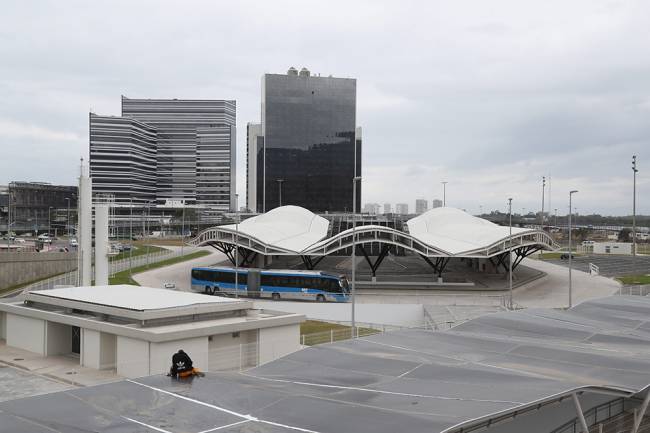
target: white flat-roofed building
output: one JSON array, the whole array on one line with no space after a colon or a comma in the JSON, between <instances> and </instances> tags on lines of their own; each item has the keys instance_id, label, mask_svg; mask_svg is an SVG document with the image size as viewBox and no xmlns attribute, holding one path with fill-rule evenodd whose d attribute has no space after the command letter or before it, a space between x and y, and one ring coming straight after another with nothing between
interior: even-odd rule
<instances>
[{"instance_id":1,"label":"white flat-roofed building","mask_svg":"<svg viewBox=\"0 0 650 433\"><path fill-rule=\"evenodd\" d=\"M23 301L0 303L0 339L5 339L7 345L46 356L59 355L78 355L81 366L99 369L115 370L119 376L138 377L168 372L173 354L181 348L192 357L195 366L203 370L227 370L262 364L300 349L300 324L304 319L304 315L254 309L252 301L232 298L213 297L199 294L127 285L78 287L28 292Z\"/></svg>"}]
</instances>

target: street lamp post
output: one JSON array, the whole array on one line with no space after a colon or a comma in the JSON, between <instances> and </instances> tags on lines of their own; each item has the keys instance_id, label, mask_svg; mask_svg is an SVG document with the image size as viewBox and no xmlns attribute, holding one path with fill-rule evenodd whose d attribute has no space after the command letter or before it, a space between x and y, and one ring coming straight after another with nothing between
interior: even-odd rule
<instances>
[{"instance_id":1,"label":"street lamp post","mask_svg":"<svg viewBox=\"0 0 650 433\"><path fill-rule=\"evenodd\" d=\"M512 267L512 198L508 198L509 220L509 253L508 251L509 256L508 260L509 270L509 309L512 310L513 308L513 290Z\"/></svg>"},{"instance_id":2,"label":"street lamp post","mask_svg":"<svg viewBox=\"0 0 650 433\"><path fill-rule=\"evenodd\" d=\"M352 276L351 287L351 315L352 337L353 339L355 336L355 330L356 326L355 315L356 277L356 233L355 235L356 227L356 198L357 182L361 181L361 176L355 176L352 183L353 189L353 218L352 241L352 268L351 272Z\"/></svg>"},{"instance_id":3,"label":"street lamp post","mask_svg":"<svg viewBox=\"0 0 650 433\"><path fill-rule=\"evenodd\" d=\"M238 290L238 227L239 223L238 200L238 194L235 194L236 219L235 222L235 256L234 254L235 262L235 288L236 298L239 295Z\"/></svg>"},{"instance_id":4,"label":"street lamp post","mask_svg":"<svg viewBox=\"0 0 650 433\"><path fill-rule=\"evenodd\" d=\"M67 207L66 226L66 231L68 239L70 238L70 224L69 220L70 204L70 198L65 198L65 199L67 202Z\"/></svg>"},{"instance_id":5,"label":"street lamp post","mask_svg":"<svg viewBox=\"0 0 650 433\"><path fill-rule=\"evenodd\" d=\"M542 202L540 220L541 218L541 224L540 224L542 231L544 228L544 214L545 196L545 192L546 180L545 176L543 176L542 181Z\"/></svg>"},{"instance_id":6,"label":"street lamp post","mask_svg":"<svg viewBox=\"0 0 650 433\"><path fill-rule=\"evenodd\" d=\"M636 235L636 175L638 171L636 164L636 155L633 155L632 159L633 181L633 233L632 231L633 239L633 247L634 267L636 271L636 252L637 248L636 241L637 236Z\"/></svg>"},{"instance_id":7,"label":"street lamp post","mask_svg":"<svg viewBox=\"0 0 650 433\"><path fill-rule=\"evenodd\" d=\"M51 206L49 206L48 211L48 236L51 236L51 210L54 208Z\"/></svg>"},{"instance_id":8,"label":"street lamp post","mask_svg":"<svg viewBox=\"0 0 650 433\"><path fill-rule=\"evenodd\" d=\"M554 226L557 227L557 208L555 208L554 211L554 217L555 221L554 222Z\"/></svg>"},{"instance_id":9,"label":"street lamp post","mask_svg":"<svg viewBox=\"0 0 650 433\"><path fill-rule=\"evenodd\" d=\"M132 276L132 264L133 242L133 199L134 198L130 197L130 218L129 223L130 221L129 232L130 232L129 237L130 237L129 242L130 247L129 252L129 275Z\"/></svg>"},{"instance_id":10,"label":"street lamp post","mask_svg":"<svg viewBox=\"0 0 650 433\"><path fill-rule=\"evenodd\" d=\"M449 182L445 181L442 181L443 189L443 207L446 207L446 184Z\"/></svg>"},{"instance_id":11,"label":"street lamp post","mask_svg":"<svg viewBox=\"0 0 650 433\"><path fill-rule=\"evenodd\" d=\"M181 238L181 256L183 256L184 252L184 236L185 232L184 228L185 222L185 202L183 199L182 208L182 219Z\"/></svg>"},{"instance_id":12,"label":"street lamp post","mask_svg":"<svg viewBox=\"0 0 650 433\"><path fill-rule=\"evenodd\" d=\"M283 206L282 205L282 183L286 180L282 179L276 179L277 184L278 182L279 194L279 207Z\"/></svg>"},{"instance_id":13,"label":"street lamp post","mask_svg":"<svg viewBox=\"0 0 650 433\"><path fill-rule=\"evenodd\" d=\"M569 207L568 230L569 254L568 253L569 273L569 308L573 307L572 306L572 241L571 243L572 237L572 227L571 223L572 213L572 194L579 192L576 190L572 190L569 194Z\"/></svg>"}]
</instances>

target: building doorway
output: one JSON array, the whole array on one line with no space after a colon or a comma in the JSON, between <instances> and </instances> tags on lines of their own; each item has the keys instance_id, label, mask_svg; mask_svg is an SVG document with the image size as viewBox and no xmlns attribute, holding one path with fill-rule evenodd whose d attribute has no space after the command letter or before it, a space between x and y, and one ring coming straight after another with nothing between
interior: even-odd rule
<instances>
[{"instance_id":1,"label":"building doorway","mask_svg":"<svg viewBox=\"0 0 650 433\"><path fill-rule=\"evenodd\" d=\"M81 333L80 328L75 326L71 326L71 352L78 355L80 354L81 338Z\"/></svg>"}]
</instances>

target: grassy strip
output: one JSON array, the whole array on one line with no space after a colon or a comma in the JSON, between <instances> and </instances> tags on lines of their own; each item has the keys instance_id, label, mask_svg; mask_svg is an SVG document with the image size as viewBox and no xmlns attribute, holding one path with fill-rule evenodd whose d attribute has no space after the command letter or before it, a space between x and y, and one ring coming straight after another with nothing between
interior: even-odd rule
<instances>
[{"instance_id":1,"label":"grassy strip","mask_svg":"<svg viewBox=\"0 0 650 433\"><path fill-rule=\"evenodd\" d=\"M546 252L539 255L539 257L543 260L549 260L560 259L562 255L567 254L569 253L567 252ZM580 254L574 252L573 255L574 258L580 256ZM534 254L529 257L532 258L536 258L537 254Z\"/></svg>"},{"instance_id":2,"label":"grassy strip","mask_svg":"<svg viewBox=\"0 0 650 433\"><path fill-rule=\"evenodd\" d=\"M146 246L141 246L137 248L132 251L132 257L136 258L135 257L143 255L157 253L163 251L167 251L166 249L156 246L150 245L148 249ZM115 256L111 257L111 261L115 261L120 260L127 259L131 256L131 252L127 251L124 251Z\"/></svg>"},{"instance_id":3,"label":"grassy strip","mask_svg":"<svg viewBox=\"0 0 650 433\"><path fill-rule=\"evenodd\" d=\"M616 279L622 283L626 285L639 285L650 284L650 275L646 274L637 275L617 277Z\"/></svg>"},{"instance_id":4,"label":"grassy strip","mask_svg":"<svg viewBox=\"0 0 650 433\"><path fill-rule=\"evenodd\" d=\"M349 326L338 324L311 320L301 323L300 334L306 338L300 340L304 341L305 345L309 346L338 341L346 340L351 338L351 327ZM357 327L357 335L361 337L379 333L379 330L365 327ZM329 331L334 331L333 334L328 335ZM340 332L346 330L348 332Z\"/></svg>"},{"instance_id":5,"label":"grassy strip","mask_svg":"<svg viewBox=\"0 0 650 433\"><path fill-rule=\"evenodd\" d=\"M109 284L113 285L122 284L140 285L130 277L131 275L151 270L194 259L211 254L211 252L202 250L185 255L164 260L159 262L153 263L148 266L144 265L116 273L113 277L109 278Z\"/></svg>"},{"instance_id":6,"label":"grassy strip","mask_svg":"<svg viewBox=\"0 0 650 433\"><path fill-rule=\"evenodd\" d=\"M55 274L30 281L22 283L5 288L0 289L0 296L1 296L6 293L8 293L23 287L43 281L48 279L66 274L66 272L62 272L62 273Z\"/></svg>"}]
</instances>

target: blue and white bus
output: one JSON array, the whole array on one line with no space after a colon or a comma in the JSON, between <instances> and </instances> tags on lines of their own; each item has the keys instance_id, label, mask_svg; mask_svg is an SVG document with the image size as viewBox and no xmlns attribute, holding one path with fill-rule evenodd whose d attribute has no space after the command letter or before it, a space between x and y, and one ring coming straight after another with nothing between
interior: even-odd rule
<instances>
[{"instance_id":1,"label":"blue and white bus","mask_svg":"<svg viewBox=\"0 0 650 433\"><path fill-rule=\"evenodd\" d=\"M317 271L239 269L237 273L237 291L235 281L235 269L228 267L198 267L191 270L191 279L192 291L201 292L211 295L219 294L228 295L234 295L279 300L284 299L318 301L347 302L349 297L348 280L344 277Z\"/></svg>"}]
</instances>

